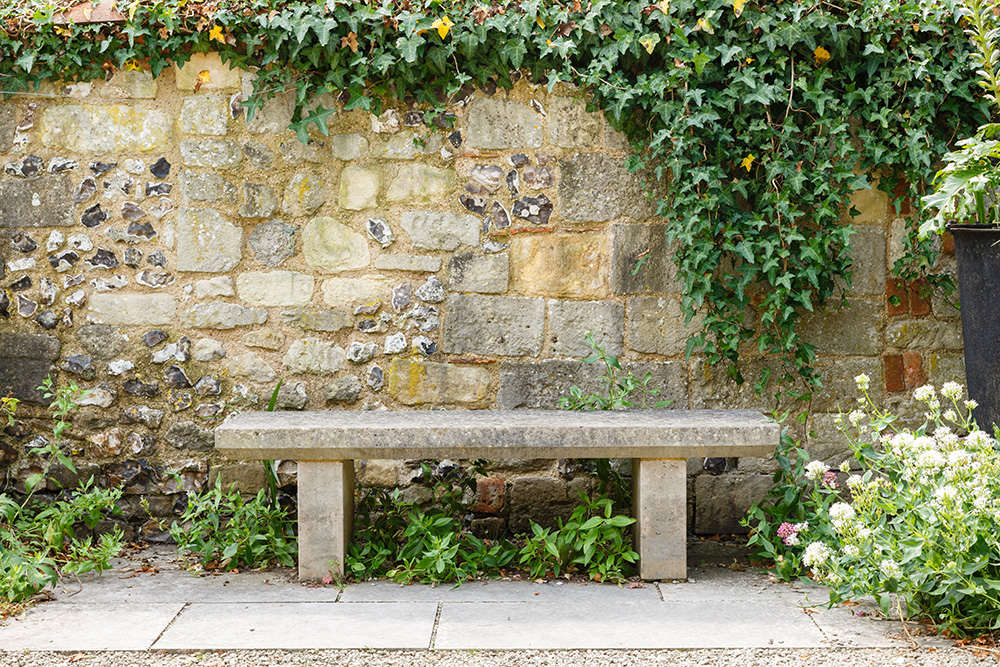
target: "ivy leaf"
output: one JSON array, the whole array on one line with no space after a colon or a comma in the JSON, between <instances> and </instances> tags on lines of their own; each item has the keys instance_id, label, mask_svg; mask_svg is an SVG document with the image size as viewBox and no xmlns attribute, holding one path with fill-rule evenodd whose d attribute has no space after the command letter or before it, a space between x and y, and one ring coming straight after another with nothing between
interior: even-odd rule
<instances>
[{"instance_id":1,"label":"ivy leaf","mask_svg":"<svg viewBox=\"0 0 1000 667\"><path fill-rule=\"evenodd\" d=\"M432 29L436 29L441 39L444 40L447 36L454 23L447 15L434 21L431 25Z\"/></svg>"},{"instance_id":2,"label":"ivy leaf","mask_svg":"<svg viewBox=\"0 0 1000 667\"><path fill-rule=\"evenodd\" d=\"M211 28L209 32L209 41L218 41L225 44L225 39L223 36L223 26L217 25Z\"/></svg>"},{"instance_id":3,"label":"ivy leaf","mask_svg":"<svg viewBox=\"0 0 1000 667\"><path fill-rule=\"evenodd\" d=\"M358 51L358 43L357 34L352 31L345 36L341 38L341 48L350 48L351 51L356 54Z\"/></svg>"},{"instance_id":4,"label":"ivy leaf","mask_svg":"<svg viewBox=\"0 0 1000 667\"><path fill-rule=\"evenodd\" d=\"M656 46L660 41L660 35L653 33L648 33L639 38L639 42L643 47L647 53L652 54Z\"/></svg>"},{"instance_id":5,"label":"ivy leaf","mask_svg":"<svg viewBox=\"0 0 1000 667\"><path fill-rule=\"evenodd\" d=\"M416 63L419 47L427 41L420 34L414 34L408 37L403 36L398 39L395 46L400 50L401 54L406 62L411 63Z\"/></svg>"},{"instance_id":6,"label":"ivy leaf","mask_svg":"<svg viewBox=\"0 0 1000 667\"><path fill-rule=\"evenodd\" d=\"M746 0L733 0L733 8L735 17L739 18L743 12Z\"/></svg>"}]
</instances>

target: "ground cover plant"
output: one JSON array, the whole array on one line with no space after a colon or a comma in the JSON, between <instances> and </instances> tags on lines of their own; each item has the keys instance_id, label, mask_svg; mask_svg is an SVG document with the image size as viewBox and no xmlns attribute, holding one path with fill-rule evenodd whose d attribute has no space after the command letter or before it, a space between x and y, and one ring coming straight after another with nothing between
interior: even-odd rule
<instances>
[{"instance_id":1,"label":"ground cover plant","mask_svg":"<svg viewBox=\"0 0 1000 667\"><path fill-rule=\"evenodd\" d=\"M756 374L757 387L808 397L820 381L815 369L815 346L798 332L803 315L836 301L852 272L849 194L872 185L887 193L899 213L918 201L934 172L934 162L957 136L967 136L986 119L986 101L978 98L956 0L754 2L745 0L595 0L588 2L445 0L210 0L136 0L121 7L124 21L112 23L64 23L58 18L61 5L49 0L15 0L0 9L0 89L6 94L29 91L47 79L86 80L133 68L156 74L196 53L215 49L230 65L257 71L253 93L242 102L251 116L270 95L290 90L296 100L292 126L305 142L311 132L327 132L334 103L317 104L318 95L333 93L344 108L380 112L386 103L405 102L428 112L429 126L448 125L445 102L466 100L473 86L508 87L524 77L551 90L563 83L573 84L627 134L637 152L630 164L648 171L669 239L677 244L676 260L686 314L701 323L688 351L727 365L734 379L743 380L739 357L748 354L775 358ZM918 208L907 217L907 255L896 267L905 280L917 279L934 267L938 245L915 234L926 213ZM950 285L946 274L922 284Z\"/></svg>"},{"instance_id":2,"label":"ground cover plant","mask_svg":"<svg viewBox=\"0 0 1000 667\"><path fill-rule=\"evenodd\" d=\"M101 532L97 537L90 533L101 522L118 511L115 503L121 498L121 489L96 489L93 479L83 480L78 488L62 489L49 473L57 464L76 476L77 471L72 461L64 452L63 434L69 426L68 418L77 407L76 401L83 393L74 383L57 389L49 378L40 388L45 398L53 399L50 405L53 417L52 439L29 452L45 461L42 470L26 479L23 493L8 491L0 494L0 612L7 605L23 602L47 586L54 585L61 576L103 571L110 567L112 558L122 551L124 534L117 526ZM10 429L16 426L17 400L6 396L0 404L0 417Z\"/></svg>"}]
</instances>

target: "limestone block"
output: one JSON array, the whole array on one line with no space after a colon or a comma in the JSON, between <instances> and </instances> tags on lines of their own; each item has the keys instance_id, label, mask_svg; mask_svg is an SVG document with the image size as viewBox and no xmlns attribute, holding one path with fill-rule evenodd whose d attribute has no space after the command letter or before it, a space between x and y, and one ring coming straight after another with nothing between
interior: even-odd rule
<instances>
[{"instance_id":1,"label":"limestone block","mask_svg":"<svg viewBox=\"0 0 1000 667\"><path fill-rule=\"evenodd\" d=\"M739 520L746 515L753 503L762 500L773 485L770 475L729 474L716 476L710 475L700 475L695 480L695 532L702 535L727 534L746 534L748 529L739 525Z\"/></svg>"},{"instance_id":2,"label":"limestone block","mask_svg":"<svg viewBox=\"0 0 1000 667\"><path fill-rule=\"evenodd\" d=\"M242 251L242 229L226 220L214 209L182 209L177 219L177 269L181 271L204 272L223 272L231 270L240 262Z\"/></svg>"},{"instance_id":3,"label":"limestone block","mask_svg":"<svg viewBox=\"0 0 1000 667\"><path fill-rule=\"evenodd\" d=\"M193 97L184 101L179 119L179 128L182 133L201 135L223 135L227 133L230 114L230 106L227 99L212 97Z\"/></svg>"},{"instance_id":4,"label":"limestone block","mask_svg":"<svg viewBox=\"0 0 1000 667\"><path fill-rule=\"evenodd\" d=\"M264 218L273 214L277 209L279 204L278 199L272 188L268 184L243 183L243 204L240 210L240 216L250 218Z\"/></svg>"},{"instance_id":5,"label":"limestone block","mask_svg":"<svg viewBox=\"0 0 1000 667\"><path fill-rule=\"evenodd\" d=\"M0 182L0 229L7 228L68 226L76 222L75 207L72 199L70 178L67 174L53 175L45 174L35 178L27 179L8 179Z\"/></svg>"},{"instance_id":6,"label":"limestone block","mask_svg":"<svg viewBox=\"0 0 1000 667\"><path fill-rule=\"evenodd\" d=\"M42 115L40 126L40 137L44 145L50 149L87 153L97 156L109 153L144 152L165 149L172 141L172 120L164 111L135 106L114 105L110 106L65 105L47 108Z\"/></svg>"},{"instance_id":7,"label":"limestone block","mask_svg":"<svg viewBox=\"0 0 1000 667\"><path fill-rule=\"evenodd\" d=\"M681 293L682 285L677 278L677 267L673 261L674 247L667 243L664 225L617 223L611 226L612 242L610 284L612 292L619 294L658 293ZM641 265L637 272L636 267L641 260Z\"/></svg>"},{"instance_id":8,"label":"limestone block","mask_svg":"<svg viewBox=\"0 0 1000 667\"><path fill-rule=\"evenodd\" d=\"M315 175L299 173L291 179L285 191L283 201L283 209L286 214L294 216L302 216L314 214L326 202L326 186L323 179Z\"/></svg>"},{"instance_id":9,"label":"limestone block","mask_svg":"<svg viewBox=\"0 0 1000 667\"><path fill-rule=\"evenodd\" d=\"M9 151L13 144L13 137L17 123L15 117L13 102L0 102L0 153L5 153Z\"/></svg>"},{"instance_id":10,"label":"limestone block","mask_svg":"<svg viewBox=\"0 0 1000 667\"><path fill-rule=\"evenodd\" d=\"M101 324L83 325L77 329L76 336L85 351L99 361L110 361L117 358L126 357L131 351L130 339L115 326Z\"/></svg>"},{"instance_id":11,"label":"limestone block","mask_svg":"<svg viewBox=\"0 0 1000 667\"><path fill-rule=\"evenodd\" d=\"M298 228L285 223L280 220L269 220L254 228L248 238L248 242L256 260L266 265L274 267L278 266L295 253L295 239Z\"/></svg>"},{"instance_id":12,"label":"limestone block","mask_svg":"<svg viewBox=\"0 0 1000 667\"><path fill-rule=\"evenodd\" d=\"M329 217L316 217L307 224L303 233L303 251L307 263L321 271L329 273L364 268L370 264L370 253L367 241L363 235Z\"/></svg>"},{"instance_id":13,"label":"limestone block","mask_svg":"<svg viewBox=\"0 0 1000 667\"><path fill-rule=\"evenodd\" d=\"M545 305L543 299L455 294L447 297L445 311L443 352L462 355L466 353L505 356L537 356L541 351L544 328Z\"/></svg>"},{"instance_id":14,"label":"limestone block","mask_svg":"<svg viewBox=\"0 0 1000 667\"><path fill-rule=\"evenodd\" d=\"M211 338L200 338L194 344L192 350L192 357L195 361L208 362L217 360L226 357L225 347L221 342Z\"/></svg>"},{"instance_id":15,"label":"limestone block","mask_svg":"<svg viewBox=\"0 0 1000 667\"><path fill-rule=\"evenodd\" d=\"M396 358L390 366L388 373L388 391L393 398L404 405L448 405L459 404L471 407L485 407L489 397L490 375L486 369L476 366L465 366Z\"/></svg>"},{"instance_id":16,"label":"limestone block","mask_svg":"<svg viewBox=\"0 0 1000 667\"><path fill-rule=\"evenodd\" d=\"M887 274L886 270L886 236L885 231L882 227L860 225L855 227L856 233L850 237L851 253L854 260L850 294L854 295L882 296L885 291Z\"/></svg>"},{"instance_id":17,"label":"limestone block","mask_svg":"<svg viewBox=\"0 0 1000 667\"><path fill-rule=\"evenodd\" d=\"M294 341L291 345L282 362L285 368L292 373L305 373L325 375L330 375L342 370L346 362L346 352L340 347L334 343L326 342L318 338L303 338Z\"/></svg>"},{"instance_id":18,"label":"limestone block","mask_svg":"<svg viewBox=\"0 0 1000 667\"><path fill-rule=\"evenodd\" d=\"M508 290L510 268L508 254L503 254L483 255L464 254L453 256L448 265L449 275L449 289L455 291L501 294Z\"/></svg>"},{"instance_id":19,"label":"limestone block","mask_svg":"<svg viewBox=\"0 0 1000 667\"><path fill-rule=\"evenodd\" d=\"M887 346L899 348L924 348L940 350L959 350L963 348L962 337L962 330L960 321L940 321L920 319L891 322L886 329L885 340Z\"/></svg>"},{"instance_id":20,"label":"limestone block","mask_svg":"<svg viewBox=\"0 0 1000 667\"><path fill-rule=\"evenodd\" d=\"M265 309L251 309L234 304L218 302L196 304L181 315L181 323L185 326L196 328L227 329L243 326L249 326L261 324L267 321L268 313Z\"/></svg>"},{"instance_id":21,"label":"limestone block","mask_svg":"<svg viewBox=\"0 0 1000 667\"><path fill-rule=\"evenodd\" d=\"M342 160L355 160L360 159L368 148L368 141L362 135L355 133L350 134L344 134L334 135L330 136L331 152L333 157Z\"/></svg>"},{"instance_id":22,"label":"limestone block","mask_svg":"<svg viewBox=\"0 0 1000 667\"><path fill-rule=\"evenodd\" d=\"M158 91L157 80L153 78L151 71L147 70L124 69L117 71L105 85L102 91L103 96L130 99L155 99Z\"/></svg>"},{"instance_id":23,"label":"limestone block","mask_svg":"<svg viewBox=\"0 0 1000 667\"><path fill-rule=\"evenodd\" d=\"M236 289L240 299L252 306L305 306L311 301L315 283L312 275L291 271L271 271L269 272L251 272L240 274L236 280Z\"/></svg>"},{"instance_id":24,"label":"limestone block","mask_svg":"<svg viewBox=\"0 0 1000 667\"><path fill-rule=\"evenodd\" d=\"M246 122L247 131L254 134L262 134L275 135L287 132L292 121L295 101L295 92L289 92L265 100L263 106L255 111L254 118Z\"/></svg>"},{"instance_id":25,"label":"limestone block","mask_svg":"<svg viewBox=\"0 0 1000 667\"><path fill-rule=\"evenodd\" d=\"M679 298L671 297L632 297L627 300L627 315L629 334L628 348L633 351L673 356L685 353L688 338L698 332L697 322L693 321L685 326L684 317Z\"/></svg>"},{"instance_id":26,"label":"limestone block","mask_svg":"<svg viewBox=\"0 0 1000 667\"><path fill-rule=\"evenodd\" d=\"M510 493L510 529L515 532L530 531L530 521L538 523L544 527L555 527L559 519L566 521L579 499L576 490L589 491L589 481L581 477L576 478L567 482L561 479L546 477L521 477L512 481Z\"/></svg>"},{"instance_id":27,"label":"limestone block","mask_svg":"<svg viewBox=\"0 0 1000 667\"><path fill-rule=\"evenodd\" d=\"M258 355L250 353L226 358L222 365L223 372L233 378L243 378L257 384L272 382L277 376L273 368L262 358Z\"/></svg>"},{"instance_id":28,"label":"limestone block","mask_svg":"<svg viewBox=\"0 0 1000 667\"><path fill-rule=\"evenodd\" d=\"M267 330L257 330L249 332L242 337L241 342L248 347L255 347L274 350L280 349L284 346L285 338L284 333Z\"/></svg>"},{"instance_id":29,"label":"limestone block","mask_svg":"<svg viewBox=\"0 0 1000 667\"><path fill-rule=\"evenodd\" d=\"M378 170L357 166L344 167L340 177L339 202L340 207L349 210L360 210L377 207L377 195L381 185L381 174Z\"/></svg>"},{"instance_id":30,"label":"limestone block","mask_svg":"<svg viewBox=\"0 0 1000 667\"><path fill-rule=\"evenodd\" d=\"M283 311L282 315L289 324L307 330L333 332L353 326L353 320L349 314L336 310L303 309L296 311Z\"/></svg>"},{"instance_id":31,"label":"limestone block","mask_svg":"<svg viewBox=\"0 0 1000 667\"><path fill-rule=\"evenodd\" d=\"M598 144L601 134L601 114L597 112L587 113L585 100L566 97L554 97L549 100L548 119L548 127L549 143L560 147L572 149L589 149Z\"/></svg>"},{"instance_id":32,"label":"limestone block","mask_svg":"<svg viewBox=\"0 0 1000 667\"><path fill-rule=\"evenodd\" d=\"M852 218L847 216L853 224L859 225L868 224L874 224L881 225L888 220L889 198L887 194L876 188L871 188L854 191L850 194L848 211L852 208L857 210L859 214Z\"/></svg>"},{"instance_id":33,"label":"limestone block","mask_svg":"<svg viewBox=\"0 0 1000 667\"><path fill-rule=\"evenodd\" d=\"M201 167L231 170L238 168L242 162L243 153L238 144L230 141L201 139L199 140L185 140L180 142L180 150L183 163L190 167Z\"/></svg>"},{"instance_id":34,"label":"limestone block","mask_svg":"<svg viewBox=\"0 0 1000 667\"><path fill-rule=\"evenodd\" d=\"M926 354L924 359L929 383L939 388L946 382L951 381L966 385L966 376L964 358L962 354L935 353Z\"/></svg>"},{"instance_id":35,"label":"limestone block","mask_svg":"<svg viewBox=\"0 0 1000 667\"><path fill-rule=\"evenodd\" d=\"M267 481L263 468L258 462L236 463L211 466L209 485L214 486L217 477L223 489L228 490L232 489L244 494L255 494L261 489L266 487Z\"/></svg>"},{"instance_id":36,"label":"limestone block","mask_svg":"<svg viewBox=\"0 0 1000 667\"><path fill-rule=\"evenodd\" d=\"M460 216L449 212L415 211L406 211L402 216L401 225L409 236L415 248L434 250L454 250L461 245L476 247L479 242L479 221L475 216L467 215Z\"/></svg>"},{"instance_id":37,"label":"limestone block","mask_svg":"<svg viewBox=\"0 0 1000 667\"><path fill-rule=\"evenodd\" d=\"M207 73L207 80L203 79L199 90L237 89L242 87L242 78L240 70L232 68L223 63L218 53L194 53L188 61L181 66L174 65L175 75L175 85L178 90L185 91L194 91L201 73Z\"/></svg>"},{"instance_id":38,"label":"limestone block","mask_svg":"<svg viewBox=\"0 0 1000 667\"><path fill-rule=\"evenodd\" d=\"M125 294L113 292L95 293L91 295L87 305L88 320L97 323L136 326L171 324L175 321L176 304L173 296L161 293L149 294Z\"/></svg>"},{"instance_id":39,"label":"limestone block","mask_svg":"<svg viewBox=\"0 0 1000 667\"><path fill-rule=\"evenodd\" d=\"M440 135L434 134L429 137L425 137L416 133L407 131L391 135L383 141L375 145L371 150L372 156L379 159L398 160L411 160L423 155L435 155L441 149L442 141Z\"/></svg>"},{"instance_id":40,"label":"limestone block","mask_svg":"<svg viewBox=\"0 0 1000 667\"><path fill-rule=\"evenodd\" d=\"M607 222L623 216L642 221L652 216L655 210L645 195L645 186L642 175L628 172L623 158L599 154L579 154L568 160L560 161L559 195L561 204L560 214L564 220L577 223L594 222Z\"/></svg>"},{"instance_id":41,"label":"limestone block","mask_svg":"<svg viewBox=\"0 0 1000 667\"><path fill-rule=\"evenodd\" d=\"M38 405L48 405L49 401L38 388L46 378L57 372L54 362L59 358L61 347L59 340L52 335L5 332L0 339L0 396L10 395L26 402Z\"/></svg>"},{"instance_id":42,"label":"limestone block","mask_svg":"<svg viewBox=\"0 0 1000 667\"><path fill-rule=\"evenodd\" d=\"M823 380L823 387L814 392L810 410L817 412L847 412L855 408L856 385L854 378L863 372L869 376L871 388L870 392L877 405L880 402L884 385L881 357L858 357L824 358L820 357L815 365Z\"/></svg>"},{"instance_id":43,"label":"limestone block","mask_svg":"<svg viewBox=\"0 0 1000 667\"><path fill-rule=\"evenodd\" d=\"M392 283L389 279L364 277L366 278L331 278L322 283L321 288L324 302L329 305L351 311L356 306L388 298L392 288Z\"/></svg>"},{"instance_id":44,"label":"limestone block","mask_svg":"<svg viewBox=\"0 0 1000 667\"><path fill-rule=\"evenodd\" d=\"M881 301L872 301L860 299L849 299L845 307L840 309L829 308L823 311L804 314L799 331L804 340L817 346L823 354L864 355L879 355L883 347L881 334L884 316L884 308Z\"/></svg>"},{"instance_id":45,"label":"limestone block","mask_svg":"<svg viewBox=\"0 0 1000 667\"><path fill-rule=\"evenodd\" d=\"M397 486L399 482L399 462L391 460L371 459L364 462L361 471L358 476L359 485L365 487L378 487L393 488Z\"/></svg>"},{"instance_id":46,"label":"limestone block","mask_svg":"<svg viewBox=\"0 0 1000 667\"><path fill-rule=\"evenodd\" d=\"M591 333L597 345L610 354L618 356L622 353L624 334L624 309L620 304L612 302L583 302L548 300L550 338L548 342L549 353L553 356L582 358L588 356L592 351L584 336L587 332Z\"/></svg>"},{"instance_id":47,"label":"limestone block","mask_svg":"<svg viewBox=\"0 0 1000 667\"><path fill-rule=\"evenodd\" d=\"M421 163L402 165L386 191L386 198L391 202L430 202L439 201L449 196L455 188L455 175L453 170L447 169L440 169Z\"/></svg>"},{"instance_id":48,"label":"limestone block","mask_svg":"<svg viewBox=\"0 0 1000 667\"><path fill-rule=\"evenodd\" d=\"M536 362L504 361L500 367L497 407L503 410L522 408L555 409L559 407L559 398L570 396L570 388L577 385L585 395L594 394L607 395L606 382L602 378L603 368L578 361L552 359ZM624 372L629 372L641 380L648 372L651 376L648 388L658 393L649 397L647 405L666 399L673 401L669 407L677 409L686 408L688 403L687 365L680 361L662 362L635 362L623 363ZM637 396L633 398L637 406L642 406L642 396Z\"/></svg>"},{"instance_id":49,"label":"limestone block","mask_svg":"<svg viewBox=\"0 0 1000 667\"><path fill-rule=\"evenodd\" d=\"M376 269L390 271L401 271L435 273L441 269L442 262L441 258L437 257L402 254L380 254L375 258L374 265Z\"/></svg>"},{"instance_id":50,"label":"limestone block","mask_svg":"<svg viewBox=\"0 0 1000 667\"><path fill-rule=\"evenodd\" d=\"M508 148L534 148L542 145L544 137L544 117L522 103L490 97L478 97L468 107L466 141L471 148L501 149Z\"/></svg>"},{"instance_id":51,"label":"limestone block","mask_svg":"<svg viewBox=\"0 0 1000 667\"><path fill-rule=\"evenodd\" d=\"M235 203L237 190L234 184L217 173L194 172L189 170L181 170L179 177L179 184L184 197L189 201Z\"/></svg>"},{"instance_id":52,"label":"limestone block","mask_svg":"<svg viewBox=\"0 0 1000 667\"><path fill-rule=\"evenodd\" d=\"M235 294L232 278L226 276L220 276L211 278L200 280L195 283L195 293L198 299L221 296L234 296Z\"/></svg>"},{"instance_id":53,"label":"limestone block","mask_svg":"<svg viewBox=\"0 0 1000 667\"><path fill-rule=\"evenodd\" d=\"M515 290L520 293L561 298L600 298L608 295L607 274L607 244L604 236L584 235L563 236L535 235L520 235L512 239L511 250L512 272Z\"/></svg>"}]
</instances>

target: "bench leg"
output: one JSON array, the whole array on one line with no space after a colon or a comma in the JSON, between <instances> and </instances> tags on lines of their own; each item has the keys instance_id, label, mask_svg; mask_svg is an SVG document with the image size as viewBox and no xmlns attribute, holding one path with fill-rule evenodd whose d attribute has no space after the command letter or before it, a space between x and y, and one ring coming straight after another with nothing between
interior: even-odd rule
<instances>
[{"instance_id":1,"label":"bench leg","mask_svg":"<svg viewBox=\"0 0 1000 667\"><path fill-rule=\"evenodd\" d=\"M352 531L354 511L354 461L298 461L298 508L299 578L309 580L321 579L331 574L342 576L344 572L344 563Z\"/></svg>"},{"instance_id":2,"label":"bench leg","mask_svg":"<svg viewBox=\"0 0 1000 667\"><path fill-rule=\"evenodd\" d=\"M686 579L687 518L686 479L686 459L633 459L633 468L635 531L636 550L640 555L639 574L642 580Z\"/></svg>"}]
</instances>

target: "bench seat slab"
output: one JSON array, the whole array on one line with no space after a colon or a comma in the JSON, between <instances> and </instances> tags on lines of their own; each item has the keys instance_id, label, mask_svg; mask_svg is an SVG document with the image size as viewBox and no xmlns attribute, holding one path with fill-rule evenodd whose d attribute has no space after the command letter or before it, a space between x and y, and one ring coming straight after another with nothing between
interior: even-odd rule
<instances>
[{"instance_id":1,"label":"bench seat slab","mask_svg":"<svg viewBox=\"0 0 1000 667\"><path fill-rule=\"evenodd\" d=\"M355 478L353 460L340 461L299 461L298 467L299 578L306 580L319 580L331 575L343 576L345 560L353 527Z\"/></svg>"}]
</instances>

